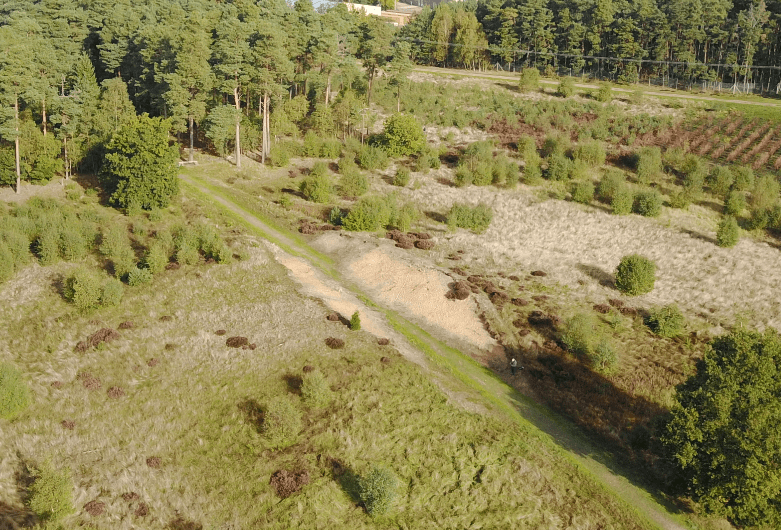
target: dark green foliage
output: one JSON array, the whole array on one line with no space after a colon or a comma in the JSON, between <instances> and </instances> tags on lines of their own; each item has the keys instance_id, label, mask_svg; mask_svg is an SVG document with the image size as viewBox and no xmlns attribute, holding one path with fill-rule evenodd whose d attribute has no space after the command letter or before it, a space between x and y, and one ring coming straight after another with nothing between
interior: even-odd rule
<instances>
[{"instance_id":1,"label":"dark green foliage","mask_svg":"<svg viewBox=\"0 0 781 530\"><path fill-rule=\"evenodd\" d=\"M35 480L30 488L27 503L30 509L44 522L55 525L62 519L73 512L72 485L70 471L66 469L57 471L48 460L34 472Z\"/></svg>"},{"instance_id":2,"label":"dark green foliage","mask_svg":"<svg viewBox=\"0 0 781 530\"><path fill-rule=\"evenodd\" d=\"M177 149L168 143L168 132L171 127L170 121L142 116L137 120L126 124L114 135L106 147L103 165L100 172L101 183L108 194L113 205L130 210L141 208L148 210L167 207L171 199L178 191L178 184L175 161L178 156Z\"/></svg>"},{"instance_id":3,"label":"dark green foliage","mask_svg":"<svg viewBox=\"0 0 781 530\"><path fill-rule=\"evenodd\" d=\"M720 222L718 228L716 237L718 246L727 248L735 246L739 240L740 236L740 229L734 217L730 216L725 216Z\"/></svg>"},{"instance_id":4,"label":"dark green foliage","mask_svg":"<svg viewBox=\"0 0 781 530\"><path fill-rule=\"evenodd\" d=\"M347 197L358 197L366 193L369 188L369 180L365 175L356 169L351 171L346 171L340 179L339 183L341 195Z\"/></svg>"},{"instance_id":5,"label":"dark green foliage","mask_svg":"<svg viewBox=\"0 0 781 530\"><path fill-rule=\"evenodd\" d=\"M680 171L683 177L683 186L690 196L695 197L701 192L704 184L707 171L704 160L692 154L686 154L681 164Z\"/></svg>"},{"instance_id":6,"label":"dark green foliage","mask_svg":"<svg viewBox=\"0 0 781 530\"><path fill-rule=\"evenodd\" d=\"M361 325L360 316L358 311L355 311L351 317L350 320L350 329L354 331L356 331L361 329Z\"/></svg>"},{"instance_id":7,"label":"dark green foliage","mask_svg":"<svg viewBox=\"0 0 781 530\"><path fill-rule=\"evenodd\" d=\"M400 167L397 171L393 181L394 186L406 187L409 182L410 178L410 171L405 167Z\"/></svg>"},{"instance_id":8,"label":"dark green foliage","mask_svg":"<svg viewBox=\"0 0 781 530\"><path fill-rule=\"evenodd\" d=\"M642 184L648 184L656 179L662 170L662 156L659 147L643 147L638 153L636 157L636 166L638 182Z\"/></svg>"},{"instance_id":9,"label":"dark green foliage","mask_svg":"<svg viewBox=\"0 0 781 530\"><path fill-rule=\"evenodd\" d=\"M330 201L333 190L333 185L329 176L325 165L321 163L317 163L312 169L308 177L301 182L299 189L306 199L318 203L326 203Z\"/></svg>"},{"instance_id":10,"label":"dark green foliage","mask_svg":"<svg viewBox=\"0 0 781 530\"><path fill-rule=\"evenodd\" d=\"M706 182L712 194L718 197L724 197L733 185L734 177L731 171L727 168L723 166L714 166L708 175Z\"/></svg>"},{"instance_id":11,"label":"dark green foliage","mask_svg":"<svg viewBox=\"0 0 781 530\"><path fill-rule=\"evenodd\" d=\"M385 121L381 142L388 154L394 157L413 155L422 152L426 145L426 139L421 125L414 116L407 114L394 114Z\"/></svg>"},{"instance_id":12,"label":"dark green foliage","mask_svg":"<svg viewBox=\"0 0 781 530\"><path fill-rule=\"evenodd\" d=\"M632 210L637 214L648 217L656 217L660 215L663 201L661 196L658 191L654 190L648 191L641 191L636 194L634 198L634 202Z\"/></svg>"},{"instance_id":13,"label":"dark green foliage","mask_svg":"<svg viewBox=\"0 0 781 530\"><path fill-rule=\"evenodd\" d=\"M689 494L709 512L727 517L740 526L764 525L777 528L781 522L778 500L781 493L781 445L777 444L781 412L777 404L781 391L781 379L778 375L781 364L781 341L774 331L763 333L740 330L714 340L697 367L697 373L677 388L676 402L668 419L661 427L659 434L669 460L675 465L678 479L684 483Z\"/></svg>"},{"instance_id":14,"label":"dark green foliage","mask_svg":"<svg viewBox=\"0 0 781 530\"><path fill-rule=\"evenodd\" d=\"M743 166L737 166L732 168L732 173L734 177L733 188L737 191L748 191L753 189L755 180L754 172L751 167Z\"/></svg>"},{"instance_id":15,"label":"dark green foliage","mask_svg":"<svg viewBox=\"0 0 781 530\"><path fill-rule=\"evenodd\" d=\"M618 290L625 294L634 296L651 292L654 288L656 268L655 263L647 258L636 254L623 256L618 266L615 275L615 283Z\"/></svg>"},{"instance_id":16,"label":"dark green foliage","mask_svg":"<svg viewBox=\"0 0 781 530\"><path fill-rule=\"evenodd\" d=\"M361 199L342 220L342 225L346 230L355 231L375 231L388 226L393 226L405 231L409 229L410 224L416 220L419 214L414 206L406 204L399 207L394 194L382 196L372 196Z\"/></svg>"},{"instance_id":17,"label":"dark green foliage","mask_svg":"<svg viewBox=\"0 0 781 530\"><path fill-rule=\"evenodd\" d=\"M662 337L671 338L678 336L683 332L685 319L683 315L675 304L671 304L662 307L653 309L647 320L647 324L654 333Z\"/></svg>"},{"instance_id":18,"label":"dark green foliage","mask_svg":"<svg viewBox=\"0 0 781 530\"><path fill-rule=\"evenodd\" d=\"M593 200L595 191L593 183L589 180L581 181L575 183L572 190L572 200L579 203L588 204Z\"/></svg>"},{"instance_id":19,"label":"dark green foliage","mask_svg":"<svg viewBox=\"0 0 781 530\"><path fill-rule=\"evenodd\" d=\"M308 407L317 408L321 408L328 405L333 398L333 394L326 378L320 371L317 370L304 374L302 378L301 395L303 401Z\"/></svg>"},{"instance_id":20,"label":"dark green foliage","mask_svg":"<svg viewBox=\"0 0 781 530\"><path fill-rule=\"evenodd\" d=\"M0 362L0 418L7 420L13 420L26 409L31 400L30 392L20 372L11 364L4 362Z\"/></svg>"},{"instance_id":21,"label":"dark green foliage","mask_svg":"<svg viewBox=\"0 0 781 530\"><path fill-rule=\"evenodd\" d=\"M102 291L102 287L104 280L96 273L85 268L78 268L67 277L65 281L63 294L65 299L81 311L89 311L97 308L100 304Z\"/></svg>"},{"instance_id":22,"label":"dark green foliage","mask_svg":"<svg viewBox=\"0 0 781 530\"><path fill-rule=\"evenodd\" d=\"M359 487L360 497L368 514L374 516L381 515L388 512L397 495L397 490L399 486L398 480L394 473L387 468L375 466L367 473L359 478Z\"/></svg>"},{"instance_id":23,"label":"dark green foliage","mask_svg":"<svg viewBox=\"0 0 781 530\"><path fill-rule=\"evenodd\" d=\"M357 157L359 166L363 169L368 170L383 170L387 168L388 164L388 155L386 151L381 148L376 146L366 145L361 148Z\"/></svg>"},{"instance_id":24,"label":"dark green foliage","mask_svg":"<svg viewBox=\"0 0 781 530\"><path fill-rule=\"evenodd\" d=\"M264 435L268 441L270 446L274 448L283 448L295 444L302 427L302 416L300 411L296 405L289 397L282 395L271 399L266 406L264 410L262 429Z\"/></svg>"},{"instance_id":25,"label":"dark green foliage","mask_svg":"<svg viewBox=\"0 0 781 530\"><path fill-rule=\"evenodd\" d=\"M539 89L540 73L538 69L534 67L530 67L522 70L520 75L519 84L519 90L522 92L527 92Z\"/></svg>"},{"instance_id":26,"label":"dark green foliage","mask_svg":"<svg viewBox=\"0 0 781 530\"><path fill-rule=\"evenodd\" d=\"M732 216L738 216L745 210L747 203L745 195L743 192L733 189L727 195L725 201L725 214Z\"/></svg>"},{"instance_id":27,"label":"dark green foliage","mask_svg":"<svg viewBox=\"0 0 781 530\"><path fill-rule=\"evenodd\" d=\"M151 282L153 275L150 269L145 268L141 268L135 267L128 272L127 277L127 281L128 285L133 286L137 286L142 284Z\"/></svg>"},{"instance_id":28,"label":"dark green foliage","mask_svg":"<svg viewBox=\"0 0 781 530\"><path fill-rule=\"evenodd\" d=\"M573 79L569 77L566 77L562 79L557 88L556 94L563 98L567 98L572 96L575 92L575 88Z\"/></svg>"},{"instance_id":29,"label":"dark green foliage","mask_svg":"<svg viewBox=\"0 0 781 530\"><path fill-rule=\"evenodd\" d=\"M569 139L559 134L550 134L545 139L541 151L543 157L549 157L553 155L557 155L564 156L569 148Z\"/></svg>"},{"instance_id":30,"label":"dark green foliage","mask_svg":"<svg viewBox=\"0 0 781 530\"><path fill-rule=\"evenodd\" d=\"M613 194L611 204L612 213L616 215L626 215L632 212L635 196L631 189L625 185L621 185L613 191Z\"/></svg>"},{"instance_id":31,"label":"dark green foliage","mask_svg":"<svg viewBox=\"0 0 781 530\"><path fill-rule=\"evenodd\" d=\"M566 158L563 154L552 154L547 159L548 166L544 176L549 180L558 181L568 180L570 175L570 160Z\"/></svg>"},{"instance_id":32,"label":"dark green foliage","mask_svg":"<svg viewBox=\"0 0 781 530\"><path fill-rule=\"evenodd\" d=\"M623 172L611 169L605 172L601 178L597 187L596 193L600 201L606 203L610 204L617 190L625 186L625 177Z\"/></svg>"},{"instance_id":33,"label":"dark green foliage","mask_svg":"<svg viewBox=\"0 0 781 530\"><path fill-rule=\"evenodd\" d=\"M600 141L591 141L589 142L580 144L575 149L573 154L575 160L579 160L584 162L590 166L600 166L605 163L606 158L606 154L604 146Z\"/></svg>"},{"instance_id":34,"label":"dark green foliage","mask_svg":"<svg viewBox=\"0 0 781 530\"><path fill-rule=\"evenodd\" d=\"M483 233L489 226L493 216L493 211L489 206L482 204L473 207L465 204L461 204L457 203L452 206L447 216L447 225L454 227L470 229L477 233Z\"/></svg>"}]
</instances>

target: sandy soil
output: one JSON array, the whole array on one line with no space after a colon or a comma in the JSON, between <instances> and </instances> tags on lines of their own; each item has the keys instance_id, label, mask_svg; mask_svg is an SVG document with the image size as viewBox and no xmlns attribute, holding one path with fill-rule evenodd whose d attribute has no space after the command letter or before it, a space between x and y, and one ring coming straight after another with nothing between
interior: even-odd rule
<instances>
[{"instance_id":1,"label":"sandy soil","mask_svg":"<svg viewBox=\"0 0 781 530\"><path fill-rule=\"evenodd\" d=\"M45 185L34 185L27 182L22 182L20 193L16 193L14 188L10 187L0 187L0 202L17 203L24 202L33 196L42 197L53 197L60 198L65 196L65 192L62 178L57 177Z\"/></svg>"}]
</instances>

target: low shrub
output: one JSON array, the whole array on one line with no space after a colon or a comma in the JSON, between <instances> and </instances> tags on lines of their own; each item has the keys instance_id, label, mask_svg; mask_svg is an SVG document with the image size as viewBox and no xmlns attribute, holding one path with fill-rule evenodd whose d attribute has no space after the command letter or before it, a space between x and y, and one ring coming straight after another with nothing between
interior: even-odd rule
<instances>
[{"instance_id":1,"label":"low shrub","mask_svg":"<svg viewBox=\"0 0 781 530\"><path fill-rule=\"evenodd\" d=\"M589 180L581 181L575 183L572 190L572 200L582 204L590 204L593 200L595 191L593 183Z\"/></svg>"},{"instance_id":2,"label":"low shrub","mask_svg":"<svg viewBox=\"0 0 781 530\"><path fill-rule=\"evenodd\" d=\"M330 178L324 170L315 170L318 166L316 164L309 176L301 182L299 189L307 200L317 203L326 203L330 201L333 190L333 186Z\"/></svg>"},{"instance_id":3,"label":"low shrub","mask_svg":"<svg viewBox=\"0 0 781 530\"><path fill-rule=\"evenodd\" d=\"M140 268L136 267L130 271L127 276L127 281L128 285L132 286L136 286L147 283L151 282L153 275L150 269L144 268Z\"/></svg>"},{"instance_id":4,"label":"low shrub","mask_svg":"<svg viewBox=\"0 0 781 530\"><path fill-rule=\"evenodd\" d=\"M346 230L355 231L374 231L379 230L387 225L390 221L392 214L391 207L388 202L384 197L374 196L361 199L342 220L342 225Z\"/></svg>"},{"instance_id":5,"label":"low shrub","mask_svg":"<svg viewBox=\"0 0 781 530\"><path fill-rule=\"evenodd\" d=\"M540 76L539 70L535 67L528 67L530 68L525 68L521 71L519 81L519 90L522 92L527 92L536 90L539 88Z\"/></svg>"},{"instance_id":6,"label":"low shrub","mask_svg":"<svg viewBox=\"0 0 781 530\"><path fill-rule=\"evenodd\" d=\"M473 174L471 170L465 165L459 165L456 170L454 180L456 186L461 187L465 187L471 185L473 182Z\"/></svg>"},{"instance_id":7,"label":"low shrub","mask_svg":"<svg viewBox=\"0 0 781 530\"><path fill-rule=\"evenodd\" d=\"M456 227L470 229L477 233L483 233L489 226L493 216L493 212L491 208L483 203L473 207L466 204L457 203L452 206L447 216L447 224L451 227Z\"/></svg>"},{"instance_id":8,"label":"low shrub","mask_svg":"<svg viewBox=\"0 0 781 530\"><path fill-rule=\"evenodd\" d=\"M351 317L350 319L350 323L349 325L351 330L356 331L361 329L361 325L360 316L358 311L355 311Z\"/></svg>"},{"instance_id":9,"label":"low shrub","mask_svg":"<svg viewBox=\"0 0 781 530\"><path fill-rule=\"evenodd\" d=\"M308 407L317 408L321 408L328 405L332 401L333 395L327 380L323 374L319 371L315 370L304 374L302 378L301 391L302 400Z\"/></svg>"},{"instance_id":10,"label":"low shrub","mask_svg":"<svg viewBox=\"0 0 781 530\"><path fill-rule=\"evenodd\" d=\"M660 215L663 201L661 194L655 190L650 190L648 191L641 191L635 194L633 208L633 212L646 217L656 217Z\"/></svg>"},{"instance_id":11,"label":"low shrub","mask_svg":"<svg viewBox=\"0 0 781 530\"><path fill-rule=\"evenodd\" d=\"M270 162L273 167L284 167L289 166L291 154L286 143L277 143L272 146L270 150L269 157Z\"/></svg>"},{"instance_id":12,"label":"low shrub","mask_svg":"<svg viewBox=\"0 0 781 530\"><path fill-rule=\"evenodd\" d=\"M365 175L356 169L356 170L345 172L339 182L340 189L342 196L351 197L358 197L366 193L369 188L369 180Z\"/></svg>"},{"instance_id":13,"label":"low shrub","mask_svg":"<svg viewBox=\"0 0 781 530\"><path fill-rule=\"evenodd\" d=\"M159 241L153 241L148 248L144 257L144 266L153 274L158 274L164 271L166 266L169 262L169 258L163 243Z\"/></svg>"},{"instance_id":14,"label":"low shrub","mask_svg":"<svg viewBox=\"0 0 781 530\"><path fill-rule=\"evenodd\" d=\"M38 236L35 243L35 250L41 265L46 266L56 263L60 258L60 235L57 229L45 231Z\"/></svg>"},{"instance_id":15,"label":"low shrub","mask_svg":"<svg viewBox=\"0 0 781 530\"><path fill-rule=\"evenodd\" d=\"M393 181L393 185L397 186L404 187L409 183L410 177L410 172L408 168L404 167L400 167L397 171Z\"/></svg>"},{"instance_id":16,"label":"low shrub","mask_svg":"<svg viewBox=\"0 0 781 530\"><path fill-rule=\"evenodd\" d=\"M175 260L179 265L196 265L200 260L200 256L196 244L191 241L184 241L181 243L176 245Z\"/></svg>"},{"instance_id":17,"label":"low shrub","mask_svg":"<svg viewBox=\"0 0 781 530\"><path fill-rule=\"evenodd\" d=\"M522 136L517 142L517 150L519 154L524 161L537 160L539 159L539 155L537 151L536 142L534 138L527 136Z\"/></svg>"},{"instance_id":18,"label":"low shrub","mask_svg":"<svg viewBox=\"0 0 781 530\"><path fill-rule=\"evenodd\" d=\"M567 98L572 96L575 92L575 88L573 79L569 77L564 77L561 81L557 88L556 94L561 97Z\"/></svg>"},{"instance_id":19,"label":"low shrub","mask_svg":"<svg viewBox=\"0 0 781 530\"><path fill-rule=\"evenodd\" d=\"M662 172L662 155L659 147L644 147L637 153L636 160L637 180L642 184L648 184L656 179L658 175Z\"/></svg>"},{"instance_id":20,"label":"low shrub","mask_svg":"<svg viewBox=\"0 0 781 530\"><path fill-rule=\"evenodd\" d=\"M336 159L340 157L342 150L342 142L335 138L327 138L322 140L319 156L326 159Z\"/></svg>"},{"instance_id":21,"label":"low shrub","mask_svg":"<svg viewBox=\"0 0 781 530\"><path fill-rule=\"evenodd\" d=\"M118 306L122 300L124 289L123 284L118 280L114 278L108 278L101 288L100 305L108 307Z\"/></svg>"},{"instance_id":22,"label":"low shrub","mask_svg":"<svg viewBox=\"0 0 781 530\"><path fill-rule=\"evenodd\" d=\"M771 175L763 175L756 179L752 189L750 203L752 210L765 210L770 209L779 197L779 184L777 179Z\"/></svg>"},{"instance_id":23,"label":"low shrub","mask_svg":"<svg viewBox=\"0 0 781 530\"><path fill-rule=\"evenodd\" d=\"M723 166L714 166L708 175L706 182L712 194L718 197L724 197L731 188L734 182L734 177L731 171L727 168Z\"/></svg>"},{"instance_id":24,"label":"low shrub","mask_svg":"<svg viewBox=\"0 0 781 530\"><path fill-rule=\"evenodd\" d=\"M30 392L21 374L12 364L4 362L0 362L0 418L7 420L12 420L17 417L26 409L31 400Z\"/></svg>"},{"instance_id":25,"label":"low shrub","mask_svg":"<svg viewBox=\"0 0 781 530\"><path fill-rule=\"evenodd\" d=\"M694 199L690 193L685 190L679 190L671 195L669 204L671 208L682 209L687 209Z\"/></svg>"},{"instance_id":26,"label":"low shrub","mask_svg":"<svg viewBox=\"0 0 781 530\"><path fill-rule=\"evenodd\" d=\"M97 308L100 303L103 283L100 277L95 273L85 268L78 268L66 278L63 292L64 298L78 309L82 311L88 311Z\"/></svg>"},{"instance_id":27,"label":"low shrub","mask_svg":"<svg viewBox=\"0 0 781 530\"><path fill-rule=\"evenodd\" d=\"M634 201L634 194L628 186L622 185L617 188L613 193L611 204L612 213L616 215L626 215L632 212Z\"/></svg>"},{"instance_id":28,"label":"low shrub","mask_svg":"<svg viewBox=\"0 0 781 530\"><path fill-rule=\"evenodd\" d=\"M683 315L675 304L671 304L660 308L656 308L652 310L647 320L647 324L654 333L662 337L671 338L675 337L681 334L684 328L685 320Z\"/></svg>"},{"instance_id":29,"label":"low shrub","mask_svg":"<svg viewBox=\"0 0 781 530\"><path fill-rule=\"evenodd\" d=\"M302 416L300 411L288 396L277 396L269 401L264 410L262 431L271 446L275 448L282 448L295 444L302 427Z\"/></svg>"},{"instance_id":30,"label":"low shrub","mask_svg":"<svg viewBox=\"0 0 781 530\"><path fill-rule=\"evenodd\" d=\"M751 167L743 166L737 166L732 168L732 173L734 178L733 187L736 191L747 191L753 189L755 178L754 173Z\"/></svg>"},{"instance_id":31,"label":"low shrub","mask_svg":"<svg viewBox=\"0 0 781 530\"><path fill-rule=\"evenodd\" d=\"M600 102L605 103L612 101L612 90L609 84L601 84L595 96L595 99Z\"/></svg>"},{"instance_id":32,"label":"low shrub","mask_svg":"<svg viewBox=\"0 0 781 530\"><path fill-rule=\"evenodd\" d=\"M308 157L318 157L320 153L322 141L320 137L313 131L308 131L305 135L303 141L303 154Z\"/></svg>"},{"instance_id":33,"label":"low shrub","mask_svg":"<svg viewBox=\"0 0 781 530\"><path fill-rule=\"evenodd\" d=\"M557 133L555 134L550 134L545 139L541 151L542 156L546 158L555 155L559 155L564 156L569 148L570 146L569 139Z\"/></svg>"},{"instance_id":34,"label":"low shrub","mask_svg":"<svg viewBox=\"0 0 781 530\"><path fill-rule=\"evenodd\" d=\"M366 145L359 150L357 157L358 163L361 168L367 170L383 170L387 168L388 164L388 154L381 147Z\"/></svg>"},{"instance_id":35,"label":"low shrub","mask_svg":"<svg viewBox=\"0 0 781 530\"><path fill-rule=\"evenodd\" d=\"M386 468L375 466L367 473L359 478L358 482L360 498L364 505L368 514L374 516L381 515L387 513L396 497L399 483L397 478L393 472Z\"/></svg>"},{"instance_id":36,"label":"low shrub","mask_svg":"<svg viewBox=\"0 0 781 530\"><path fill-rule=\"evenodd\" d=\"M399 208L395 209L391 217L389 224L394 226L400 230L405 232L410 230L412 224L420 218L420 211L413 205L408 203Z\"/></svg>"},{"instance_id":37,"label":"low shrub","mask_svg":"<svg viewBox=\"0 0 781 530\"><path fill-rule=\"evenodd\" d=\"M70 224L63 227L60 235L60 253L64 260L75 261L84 258L89 250L88 243L79 225Z\"/></svg>"},{"instance_id":38,"label":"low shrub","mask_svg":"<svg viewBox=\"0 0 781 530\"><path fill-rule=\"evenodd\" d=\"M605 374L610 374L616 371L619 362L618 355L610 341L603 339L598 342L596 346L587 356L589 363L595 371Z\"/></svg>"},{"instance_id":39,"label":"low shrub","mask_svg":"<svg viewBox=\"0 0 781 530\"><path fill-rule=\"evenodd\" d=\"M345 156L339 159L338 164L339 173L344 174L348 172L357 170L358 167L355 161L354 154L350 156Z\"/></svg>"},{"instance_id":40,"label":"low shrub","mask_svg":"<svg viewBox=\"0 0 781 530\"><path fill-rule=\"evenodd\" d=\"M547 162L548 166L544 176L549 180L556 181L563 181L569 179L570 169L570 161L562 154L553 154L548 157Z\"/></svg>"},{"instance_id":41,"label":"low shrub","mask_svg":"<svg viewBox=\"0 0 781 530\"><path fill-rule=\"evenodd\" d=\"M740 238L740 229L737 222L734 217L728 215L721 220L719 224L716 237L718 246L726 248L734 247L738 242Z\"/></svg>"},{"instance_id":42,"label":"low shrub","mask_svg":"<svg viewBox=\"0 0 781 530\"><path fill-rule=\"evenodd\" d=\"M725 215L738 216L745 210L747 203L746 198L744 193L733 188L727 195L725 201Z\"/></svg>"},{"instance_id":43,"label":"low shrub","mask_svg":"<svg viewBox=\"0 0 781 530\"><path fill-rule=\"evenodd\" d=\"M652 291L655 283L655 278L656 266L654 262L640 255L632 254L623 257L620 262L616 270L615 277L615 283L618 290L625 294L634 296L647 293Z\"/></svg>"},{"instance_id":44,"label":"low shrub","mask_svg":"<svg viewBox=\"0 0 781 530\"><path fill-rule=\"evenodd\" d=\"M31 511L35 513L39 519L55 527L58 522L73 512L72 485L70 471L66 469L60 470L55 469L51 463L47 461L34 472L35 479L29 490L27 503Z\"/></svg>"},{"instance_id":45,"label":"low shrub","mask_svg":"<svg viewBox=\"0 0 781 530\"><path fill-rule=\"evenodd\" d=\"M541 181L543 174L539 158L535 158L537 159L527 160L524 168L523 177L523 182L529 185L536 185Z\"/></svg>"},{"instance_id":46,"label":"low shrub","mask_svg":"<svg viewBox=\"0 0 781 530\"><path fill-rule=\"evenodd\" d=\"M578 356L586 357L594 350L600 339L600 334L597 327L597 321L593 314L589 313L578 313L567 321L561 337L562 342L569 351Z\"/></svg>"},{"instance_id":47,"label":"low shrub","mask_svg":"<svg viewBox=\"0 0 781 530\"><path fill-rule=\"evenodd\" d=\"M622 171L610 169L603 174L598 184L596 192L598 199L602 202L610 204L617 189L625 186L625 177Z\"/></svg>"},{"instance_id":48,"label":"low shrub","mask_svg":"<svg viewBox=\"0 0 781 530\"><path fill-rule=\"evenodd\" d=\"M600 166L604 164L606 159L606 154L604 146L600 141L591 141L589 142L580 144L575 149L573 154L575 160L579 160L584 162L590 166Z\"/></svg>"},{"instance_id":49,"label":"low shrub","mask_svg":"<svg viewBox=\"0 0 781 530\"><path fill-rule=\"evenodd\" d=\"M14 257L6 243L0 239L0 283L7 281L14 275L16 269Z\"/></svg>"}]
</instances>

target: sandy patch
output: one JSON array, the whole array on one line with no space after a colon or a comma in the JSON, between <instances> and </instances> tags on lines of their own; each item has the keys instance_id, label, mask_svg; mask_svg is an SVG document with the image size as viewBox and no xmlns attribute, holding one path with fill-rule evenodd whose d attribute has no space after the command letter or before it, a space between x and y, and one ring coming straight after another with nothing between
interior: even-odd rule
<instances>
[{"instance_id":1,"label":"sandy patch","mask_svg":"<svg viewBox=\"0 0 781 530\"><path fill-rule=\"evenodd\" d=\"M28 182L22 182L19 193L16 193L14 187L0 187L0 201L12 203L22 203L33 197L60 198L65 196L64 184L66 181L59 177L55 177L52 181L44 185L35 185Z\"/></svg>"}]
</instances>

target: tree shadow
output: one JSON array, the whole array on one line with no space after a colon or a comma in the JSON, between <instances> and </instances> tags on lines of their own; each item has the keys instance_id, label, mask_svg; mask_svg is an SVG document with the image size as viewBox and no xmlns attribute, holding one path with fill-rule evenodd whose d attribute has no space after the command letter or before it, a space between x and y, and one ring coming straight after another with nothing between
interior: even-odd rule
<instances>
[{"instance_id":1,"label":"tree shadow","mask_svg":"<svg viewBox=\"0 0 781 530\"><path fill-rule=\"evenodd\" d=\"M615 288L615 282L613 274L611 274L597 266L579 263L576 268L593 279L597 281L600 285L612 288Z\"/></svg>"},{"instance_id":2,"label":"tree shadow","mask_svg":"<svg viewBox=\"0 0 781 530\"><path fill-rule=\"evenodd\" d=\"M360 497L360 493L359 476L353 469L338 459L334 458L329 458L330 462L331 472L333 480L337 482L342 489L356 506L362 506L362 501Z\"/></svg>"},{"instance_id":3,"label":"tree shadow","mask_svg":"<svg viewBox=\"0 0 781 530\"><path fill-rule=\"evenodd\" d=\"M288 387L288 391L292 393L297 395L301 395L301 388L303 381L300 375L288 373L288 374L283 375L283 379Z\"/></svg>"},{"instance_id":4,"label":"tree shadow","mask_svg":"<svg viewBox=\"0 0 781 530\"><path fill-rule=\"evenodd\" d=\"M439 184L453 188L457 187L455 183L450 179L446 177L442 176L440 176L436 178L436 180Z\"/></svg>"},{"instance_id":5,"label":"tree shadow","mask_svg":"<svg viewBox=\"0 0 781 530\"><path fill-rule=\"evenodd\" d=\"M424 215L428 218L439 223L446 223L447 219L445 215L441 213L432 211L426 211L425 210Z\"/></svg>"},{"instance_id":6,"label":"tree shadow","mask_svg":"<svg viewBox=\"0 0 781 530\"><path fill-rule=\"evenodd\" d=\"M203 530L203 525L199 523L189 519L184 518L183 516L178 514L175 518L170 521L166 527L166 530Z\"/></svg>"},{"instance_id":7,"label":"tree shadow","mask_svg":"<svg viewBox=\"0 0 781 530\"><path fill-rule=\"evenodd\" d=\"M715 239L693 230L685 228L681 229L681 231L686 234L693 238L698 239L715 245L718 243Z\"/></svg>"},{"instance_id":8,"label":"tree shadow","mask_svg":"<svg viewBox=\"0 0 781 530\"><path fill-rule=\"evenodd\" d=\"M264 415L263 411L259 403L254 398L246 398L237 405L238 409L244 414L245 420L255 428L256 432L260 433L262 430Z\"/></svg>"},{"instance_id":9,"label":"tree shadow","mask_svg":"<svg viewBox=\"0 0 781 530\"><path fill-rule=\"evenodd\" d=\"M283 193L295 196L302 199L306 199L306 197L299 190L295 190L291 188L282 188L280 191Z\"/></svg>"},{"instance_id":10,"label":"tree shadow","mask_svg":"<svg viewBox=\"0 0 781 530\"><path fill-rule=\"evenodd\" d=\"M29 490L35 480L30 471L34 466L28 461L17 451L18 464L14 471L14 480L16 484L16 488L21 504L17 506L12 504L6 500L0 500L0 529L5 529L28 528L35 526L38 522L38 518L27 506L29 498Z\"/></svg>"}]
</instances>

